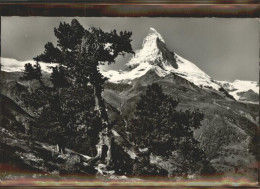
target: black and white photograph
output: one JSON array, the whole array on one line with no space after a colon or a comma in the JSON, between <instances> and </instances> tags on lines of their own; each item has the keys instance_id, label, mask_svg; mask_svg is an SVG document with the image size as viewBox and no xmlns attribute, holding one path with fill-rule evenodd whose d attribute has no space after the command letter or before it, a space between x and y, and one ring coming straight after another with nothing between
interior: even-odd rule
<instances>
[{"instance_id":1,"label":"black and white photograph","mask_svg":"<svg viewBox=\"0 0 260 189\"><path fill-rule=\"evenodd\" d=\"M260 158L259 101L259 38L260 20L256 18L183 18L161 17L37 17L1 16L1 71L0 180L0 185L32 184L39 183L88 186L120 184L130 186L140 185L144 186L158 182L166 186L186 185L191 186L196 185L217 186L223 184L234 186L244 185L257 186L260 181Z\"/></svg>"}]
</instances>

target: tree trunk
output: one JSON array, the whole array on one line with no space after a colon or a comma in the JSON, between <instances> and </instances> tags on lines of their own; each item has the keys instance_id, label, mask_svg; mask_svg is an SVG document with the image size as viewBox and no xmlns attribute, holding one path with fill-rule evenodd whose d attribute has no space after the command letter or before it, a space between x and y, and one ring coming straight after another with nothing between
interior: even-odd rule
<instances>
[{"instance_id":1,"label":"tree trunk","mask_svg":"<svg viewBox=\"0 0 260 189\"><path fill-rule=\"evenodd\" d=\"M106 108L103 100L101 94L98 94L96 87L94 87L95 104L95 110L97 110L99 112L103 126L103 128L105 128L109 126L109 122L108 117L106 110Z\"/></svg>"},{"instance_id":2,"label":"tree trunk","mask_svg":"<svg viewBox=\"0 0 260 189\"><path fill-rule=\"evenodd\" d=\"M105 161L107 164L112 162L112 145L113 135L111 131L110 125L104 102L100 93L99 95L95 86L94 87L95 105L95 106L95 111L96 109L99 113L101 118L102 124L102 129L100 133L99 134L99 142L97 145L97 153L96 158L100 159L102 158L102 154L106 153L105 156ZM107 151L105 152L103 152L104 146L107 146Z\"/></svg>"}]
</instances>

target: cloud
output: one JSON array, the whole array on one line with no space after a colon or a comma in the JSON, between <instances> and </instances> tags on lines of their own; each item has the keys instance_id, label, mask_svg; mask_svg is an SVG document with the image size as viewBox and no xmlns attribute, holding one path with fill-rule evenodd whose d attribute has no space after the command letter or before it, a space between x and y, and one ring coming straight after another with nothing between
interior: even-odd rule
<instances>
[{"instance_id":1,"label":"cloud","mask_svg":"<svg viewBox=\"0 0 260 189\"><path fill-rule=\"evenodd\" d=\"M31 63L33 66L35 63L35 61L33 60L23 61L19 61L15 59L9 58L5 58L1 57L1 65L2 65L1 69L2 71L11 72L20 72L24 70L24 65L28 63ZM42 69L42 71L50 73L51 71L50 66L55 66L58 64L54 64L39 62L40 65Z\"/></svg>"}]
</instances>

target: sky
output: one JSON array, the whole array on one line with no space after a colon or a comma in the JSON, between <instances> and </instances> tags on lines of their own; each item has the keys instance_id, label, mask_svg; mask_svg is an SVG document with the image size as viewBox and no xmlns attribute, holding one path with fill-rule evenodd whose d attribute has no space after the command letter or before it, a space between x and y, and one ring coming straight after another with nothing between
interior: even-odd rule
<instances>
[{"instance_id":1,"label":"sky","mask_svg":"<svg viewBox=\"0 0 260 189\"><path fill-rule=\"evenodd\" d=\"M125 30L133 32L132 39L132 46L134 50L140 49L142 45L143 40L148 33L150 27L155 28L163 37L169 50L173 51L197 65L202 70L214 79L219 80L234 81L234 79L259 81L259 36L260 22L253 18L174 18L160 17L156 18L140 17L135 18L123 17L78 17L79 22L86 28L90 26L99 27L105 31L109 31L115 29L118 31ZM56 45L56 39L54 33L54 27L58 27L60 22L69 22L74 18L66 17L1 17L1 56L7 58L12 58L21 61L30 60L40 54L44 51L44 45L48 42L52 42ZM127 56L118 58L116 63L106 69L122 69L131 56Z\"/></svg>"}]
</instances>

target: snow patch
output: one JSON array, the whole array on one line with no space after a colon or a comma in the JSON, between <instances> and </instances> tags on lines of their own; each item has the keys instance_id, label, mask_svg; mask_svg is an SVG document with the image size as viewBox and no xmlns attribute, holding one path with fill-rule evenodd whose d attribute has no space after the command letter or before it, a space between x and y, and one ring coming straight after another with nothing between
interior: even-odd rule
<instances>
[{"instance_id":1,"label":"snow patch","mask_svg":"<svg viewBox=\"0 0 260 189\"><path fill-rule=\"evenodd\" d=\"M117 83L123 81L127 81L132 80L136 78L141 77L143 75L152 68L153 68L153 66L148 64L149 63L146 63L142 64L130 71L119 71L113 70L105 71L101 70L102 74L106 77L110 79L108 80L111 82Z\"/></svg>"},{"instance_id":2,"label":"snow patch","mask_svg":"<svg viewBox=\"0 0 260 189\"><path fill-rule=\"evenodd\" d=\"M175 53L178 66L178 69L174 69L176 70L172 71L180 75L179 76L184 78L198 86L206 87L210 87L216 90L219 90L220 86L214 82L213 82L214 80L204 72L200 69L193 63L187 60Z\"/></svg>"},{"instance_id":3,"label":"snow patch","mask_svg":"<svg viewBox=\"0 0 260 189\"><path fill-rule=\"evenodd\" d=\"M239 100L240 96L237 94L242 92L246 92L250 90L251 90L256 93L259 94L259 83L255 81L237 80L233 81L235 82L219 81L218 81L223 87L224 88L230 91L229 94L233 96L236 100Z\"/></svg>"},{"instance_id":4,"label":"snow patch","mask_svg":"<svg viewBox=\"0 0 260 189\"><path fill-rule=\"evenodd\" d=\"M33 60L21 61L19 61L15 59L9 58L5 58L1 57L1 69L2 71L11 72L22 72L24 69L24 65L28 63L32 63L30 64L34 65L37 63ZM51 65L52 67L58 65L53 63L53 64L41 62L39 62L39 63L41 67L42 71L44 71L48 73L52 73L50 72L52 71L50 67Z\"/></svg>"}]
</instances>

